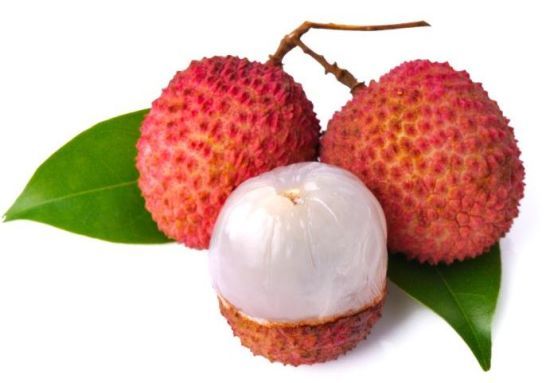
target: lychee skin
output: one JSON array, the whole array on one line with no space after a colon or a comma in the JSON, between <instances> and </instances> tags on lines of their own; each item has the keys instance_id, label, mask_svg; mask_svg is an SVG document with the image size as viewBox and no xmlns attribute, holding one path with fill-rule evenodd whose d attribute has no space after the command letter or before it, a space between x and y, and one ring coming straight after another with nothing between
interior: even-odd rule
<instances>
[{"instance_id":1,"label":"lychee skin","mask_svg":"<svg viewBox=\"0 0 550 383\"><path fill-rule=\"evenodd\" d=\"M304 364L314 364L336 359L355 347L370 334L372 328L381 316L386 294L385 289L378 300L373 304L356 313L335 318L319 323L259 323L241 313L229 303L219 298L220 311L231 327L234 335L240 338L241 344L251 350L254 355L262 355L272 362L279 362L296 366Z\"/></svg>"},{"instance_id":2,"label":"lychee skin","mask_svg":"<svg viewBox=\"0 0 550 383\"><path fill-rule=\"evenodd\" d=\"M177 73L152 106L141 127L141 136L138 142L137 167L140 175L138 184L146 203L146 207L160 228L167 236L194 248L202 249L207 247L218 212L231 191L246 179L276 167L317 158L320 127L311 103L306 97L301 86L279 67L230 56L208 58L192 62L186 70Z\"/></svg>"},{"instance_id":3,"label":"lychee skin","mask_svg":"<svg viewBox=\"0 0 550 383\"><path fill-rule=\"evenodd\" d=\"M448 64L419 60L402 64L366 87L357 89L352 100L333 116L321 143L321 160L347 169L359 176L380 201L387 218L388 228L388 244L390 251L405 253L408 257L433 264L451 262L480 255L508 231L514 218L518 215L518 206L524 191L524 170L513 131L496 103L490 99L479 83L472 82L466 71L456 71Z\"/></svg>"}]
</instances>

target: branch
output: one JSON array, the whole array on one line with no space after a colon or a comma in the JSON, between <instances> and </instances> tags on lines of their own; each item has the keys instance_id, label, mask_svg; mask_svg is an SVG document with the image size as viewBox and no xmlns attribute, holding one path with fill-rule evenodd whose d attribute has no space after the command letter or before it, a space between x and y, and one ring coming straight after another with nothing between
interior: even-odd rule
<instances>
[{"instance_id":1,"label":"branch","mask_svg":"<svg viewBox=\"0 0 550 383\"><path fill-rule=\"evenodd\" d=\"M339 68L336 63L330 64L323 56L316 53L301 41L301 37L311 29L345 30L346 31L376 31L419 27L430 26L427 22L422 21L394 24L364 26L327 23L318 23L306 21L282 39L275 53L269 56L268 63L277 66L282 66L282 61L285 55L297 46L301 48L303 52L312 57L324 67L326 73L332 73L341 82L347 86L353 91L357 86L362 84L347 70Z\"/></svg>"},{"instance_id":2,"label":"branch","mask_svg":"<svg viewBox=\"0 0 550 383\"><path fill-rule=\"evenodd\" d=\"M364 85L364 83L359 81L348 71L344 69L339 68L336 63L330 64L323 56L318 54L312 50L305 44L299 39L297 42L298 47L300 47L304 53L314 58L317 62L321 64L325 70L325 74L332 73L336 78L340 82L348 87L352 92L356 87L360 85Z\"/></svg>"},{"instance_id":3,"label":"branch","mask_svg":"<svg viewBox=\"0 0 550 383\"><path fill-rule=\"evenodd\" d=\"M327 23L320 23L305 21L296 29L282 39L276 52L270 56L270 63L280 66L285 55L298 45L297 42L306 33L311 29L345 30L346 31L376 31L409 28L431 26L427 22L421 21L393 24L364 26Z\"/></svg>"}]
</instances>

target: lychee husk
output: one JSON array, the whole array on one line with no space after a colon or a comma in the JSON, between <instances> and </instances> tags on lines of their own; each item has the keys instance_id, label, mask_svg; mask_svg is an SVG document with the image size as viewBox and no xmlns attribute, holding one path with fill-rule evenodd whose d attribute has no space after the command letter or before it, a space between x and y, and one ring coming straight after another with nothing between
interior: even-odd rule
<instances>
[{"instance_id":1,"label":"lychee husk","mask_svg":"<svg viewBox=\"0 0 550 383\"><path fill-rule=\"evenodd\" d=\"M386 294L386 287L382 294L370 305L350 314L316 321L302 321L294 323L278 323L258 321L245 315L223 298L218 296L220 310L232 329L234 335L240 338L241 344L251 350L254 355L260 355L273 362L279 362L296 366L306 364L314 364L336 359L352 349L369 335L372 328L381 316Z\"/></svg>"},{"instance_id":2,"label":"lychee husk","mask_svg":"<svg viewBox=\"0 0 550 383\"><path fill-rule=\"evenodd\" d=\"M404 63L383 76L379 81L355 89L353 98L331 119L321 144L321 161L345 168L357 175L378 198L386 215L388 227L388 246L391 252L402 252L410 258L434 264L442 262L447 263L477 256L483 253L509 230L518 212L519 201L523 196L524 170L513 131L496 102L490 99L479 83L472 82L466 71L456 71L448 64L419 60Z\"/></svg>"},{"instance_id":3,"label":"lychee husk","mask_svg":"<svg viewBox=\"0 0 550 383\"><path fill-rule=\"evenodd\" d=\"M311 103L306 97L301 86L278 66L251 61L236 57L228 56L207 58L192 62L186 70L177 73L152 106L141 127L141 136L138 142L137 168L139 172L139 186L148 210L160 229L169 237L194 248L203 249L207 247L216 218L228 195L244 180L279 166L317 159L320 127Z\"/></svg>"}]
</instances>

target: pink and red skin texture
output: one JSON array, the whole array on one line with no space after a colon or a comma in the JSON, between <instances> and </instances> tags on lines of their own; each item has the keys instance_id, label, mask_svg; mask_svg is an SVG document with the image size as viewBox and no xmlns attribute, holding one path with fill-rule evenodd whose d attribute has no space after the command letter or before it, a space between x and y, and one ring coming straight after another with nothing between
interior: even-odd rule
<instances>
[{"instance_id":1,"label":"pink and red skin texture","mask_svg":"<svg viewBox=\"0 0 550 383\"><path fill-rule=\"evenodd\" d=\"M357 88L352 99L331 120L321 143L321 161L343 167L359 176L380 201L386 215L388 227L388 246L391 252L401 252L410 258L433 264L447 263L477 256L484 252L509 230L513 220L518 214L518 206L524 190L524 168L519 158L520 154L512 129L496 103L490 99L479 83L472 82L465 71L456 71L448 64L418 60L402 64L366 87Z\"/></svg>"},{"instance_id":2,"label":"pink and red skin texture","mask_svg":"<svg viewBox=\"0 0 550 383\"><path fill-rule=\"evenodd\" d=\"M311 103L306 97L301 86L279 67L228 56L207 58L192 62L186 70L177 73L152 106L141 127L141 136L138 142L137 167L140 175L138 183L146 204L160 230L169 237L190 247L200 249L207 248L216 218L228 195L243 181L277 167L303 161L313 161L317 159L320 127Z\"/></svg>"},{"instance_id":3,"label":"pink and red skin texture","mask_svg":"<svg viewBox=\"0 0 550 383\"><path fill-rule=\"evenodd\" d=\"M242 314L239 310L226 301L219 300L220 311L232 329L235 336L239 337L242 345L250 349L254 355L260 355L273 362L279 362L296 366L304 364L311 364L324 362L335 359L352 349L369 335L372 328L381 316L386 294L385 288L381 295L370 305L355 313L350 314L315 322L277 323L259 323Z\"/></svg>"},{"instance_id":4,"label":"pink and red skin texture","mask_svg":"<svg viewBox=\"0 0 550 383\"><path fill-rule=\"evenodd\" d=\"M497 105L477 83L473 83L465 71L457 72L446 64L418 60L403 64L367 87L356 88L353 99L333 117L322 140L321 160L343 167L357 174L376 195L383 205L388 221L390 250L429 263L450 262L480 255L509 230L523 194L524 171L512 130ZM165 234L191 247L206 249L217 214L230 192L243 181L278 166L317 158L319 126L311 105L300 86L278 67L228 56L194 61L187 70L178 73L156 101L142 126L142 135L138 143L137 167L140 172L139 185L154 220Z\"/></svg>"},{"instance_id":5,"label":"pink and red skin texture","mask_svg":"<svg viewBox=\"0 0 550 383\"><path fill-rule=\"evenodd\" d=\"M517 143L506 118L480 85L472 82L465 71L457 72L447 64L419 60L402 64L376 82L355 90L353 99L334 115L321 142L321 160L347 169L357 174L381 201L388 223L388 246L391 252L404 252L408 257L433 264L448 263L480 255L509 230L523 195L524 172ZM178 73L156 101L144 122L138 148L139 185L153 218L168 236L195 248L206 248L217 214L230 192L244 180L278 166L316 159L320 127L310 104L300 86L279 68L233 57L215 57L192 63L188 69ZM220 310L243 345L271 360L294 365L318 363L337 358L365 338L381 315L385 293L377 303L354 314L320 323L260 324L243 315L229 303L220 301Z\"/></svg>"}]
</instances>

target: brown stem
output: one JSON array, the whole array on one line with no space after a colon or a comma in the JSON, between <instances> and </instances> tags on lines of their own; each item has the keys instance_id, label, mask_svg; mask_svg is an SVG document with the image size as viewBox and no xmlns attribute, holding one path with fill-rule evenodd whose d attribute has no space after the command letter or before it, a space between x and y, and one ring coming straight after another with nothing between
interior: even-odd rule
<instances>
[{"instance_id":1,"label":"brown stem","mask_svg":"<svg viewBox=\"0 0 550 383\"><path fill-rule=\"evenodd\" d=\"M312 50L305 44L301 40L297 40L297 46L301 48L304 53L314 58L317 62L321 64L325 70L325 74L332 73L336 78L340 82L350 88L351 93L358 86L364 84L364 83L357 80L348 70L339 68L336 63L330 64L323 56L318 54Z\"/></svg>"},{"instance_id":2,"label":"brown stem","mask_svg":"<svg viewBox=\"0 0 550 383\"><path fill-rule=\"evenodd\" d=\"M324 29L335 30L358 31L375 31L430 26L427 22L422 21L394 24L363 26L326 23L318 23L306 21L297 28L282 39L276 52L269 57L268 63L278 66L282 66L282 61L285 55L297 46L301 48L306 54L312 57L324 67L326 73L332 73L341 82L353 91L357 86L362 84L347 70L339 68L336 63L330 64L323 56L316 53L301 41L302 36L311 29Z\"/></svg>"}]
</instances>

